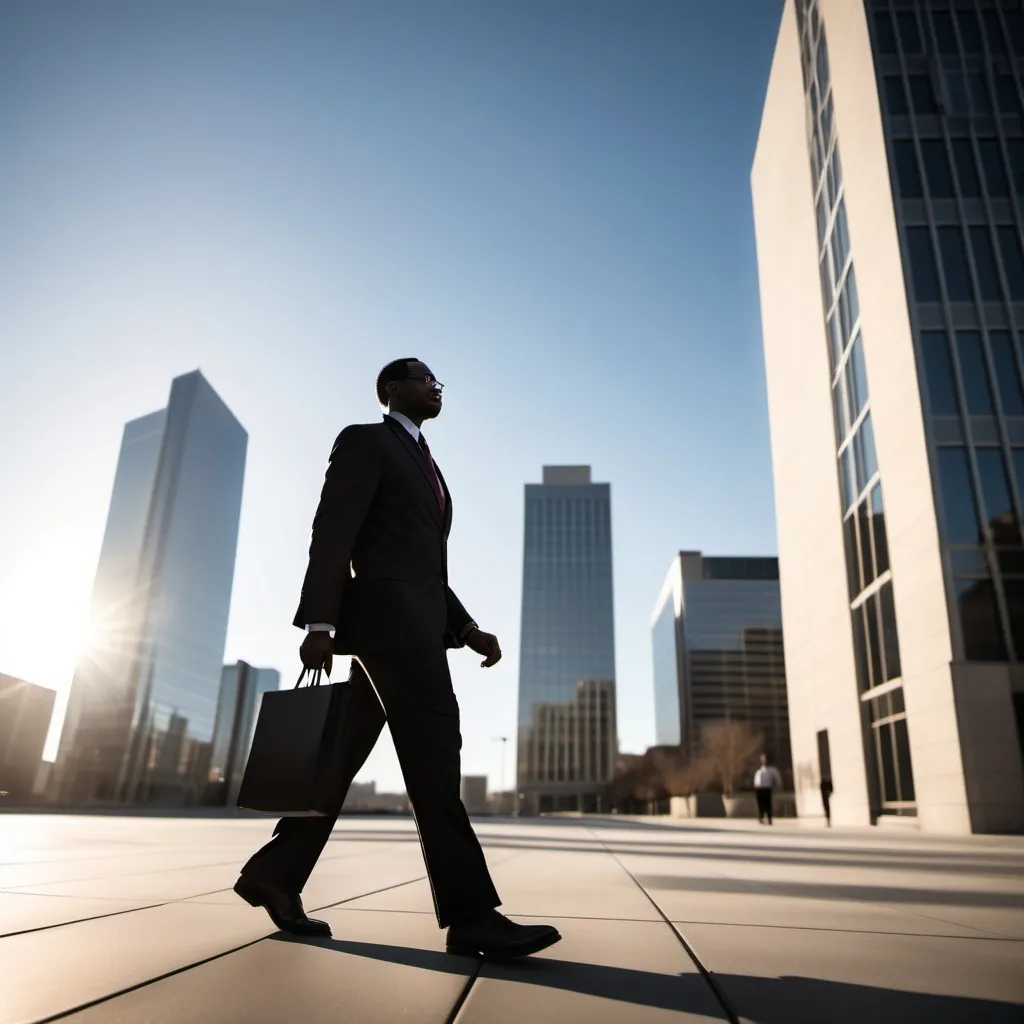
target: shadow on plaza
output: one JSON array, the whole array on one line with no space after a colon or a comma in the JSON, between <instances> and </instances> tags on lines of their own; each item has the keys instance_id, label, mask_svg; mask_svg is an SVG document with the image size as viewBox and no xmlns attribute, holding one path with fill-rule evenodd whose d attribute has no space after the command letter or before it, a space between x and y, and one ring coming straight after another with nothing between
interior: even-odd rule
<instances>
[{"instance_id":1,"label":"shadow on plaza","mask_svg":"<svg viewBox=\"0 0 1024 1024\"><path fill-rule=\"evenodd\" d=\"M1019 1024L1022 1006L995 1000L916 993L876 986L834 982L798 976L772 978L717 973L712 976L731 1012L754 1024L853 1024L905 1024L909 1021L927 1021L931 1024ZM479 977L532 985L616 1001L634 1006L714 1016L719 1011L719 1001L705 978L695 971L677 975L546 958L530 958L508 963L484 961ZM419 948L340 939L308 940L308 944L377 961L471 978L474 959ZM280 935L279 941L302 941Z\"/></svg>"},{"instance_id":2,"label":"shadow on plaza","mask_svg":"<svg viewBox=\"0 0 1024 1024\"><path fill-rule=\"evenodd\" d=\"M824 900L850 900L874 902L889 902L1006 909L1024 909L1024 895L1002 891L936 890L898 886L884 886L868 884L845 884L775 880L760 881L725 877L696 877L637 874L636 879L641 886L652 891L667 890L753 895L765 895Z\"/></svg>"},{"instance_id":3,"label":"shadow on plaza","mask_svg":"<svg viewBox=\"0 0 1024 1024\"><path fill-rule=\"evenodd\" d=\"M925 851L892 852L781 846L750 843L702 843L689 846L678 844L651 846L637 841L585 838L529 841L512 834L480 834L479 838L486 849L510 849L609 854L702 860L751 862L792 866L818 866L885 869L897 871L952 873L968 870L980 874L1020 877L1024 861L1018 853L998 859L990 859L983 855ZM361 830L357 832L334 832L329 842L416 842L416 834Z\"/></svg>"}]
</instances>

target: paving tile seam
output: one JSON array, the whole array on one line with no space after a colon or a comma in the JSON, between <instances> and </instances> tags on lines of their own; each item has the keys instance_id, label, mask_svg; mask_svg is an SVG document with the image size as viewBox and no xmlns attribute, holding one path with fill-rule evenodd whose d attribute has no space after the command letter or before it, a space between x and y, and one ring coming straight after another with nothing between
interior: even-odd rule
<instances>
[{"instance_id":1,"label":"paving tile seam","mask_svg":"<svg viewBox=\"0 0 1024 1024\"><path fill-rule=\"evenodd\" d=\"M196 968L223 958L267 940L272 932L258 938L194 962L104 995L49 1016L35 1020L32 1024L47 1024L111 1001L117 998Z\"/></svg>"},{"instance_id":2,"label":"paving tile seam","mask_svg":"<svg viewBox=\"0 0 1024 1024\"><path fill-rule=\"evenodd\" d=\"M645 896L678 940L708 985L713 995L730 1024L744 1024L734 1010L709 969L704 965L689 942L653 897L622 862L615 852L606 849L608 854Z\"/></svg>"},{"instance_id":3,"label":"paving tile seam","mask_svg":"<svg viewBox=\"0 0 1024 1024\"><path fill-rule=\"evenodd\" d=\"M111 1001L122 996L228 956L267 940L280 933L278 929L273 929L258 938L155 976L44 1018L37 1019L33 1024L46 1024L63 1019L71 1015ZM426 875L417 878L406 881L371 892L347 898L336 903L313 907L315 911L334 908L348 902L423 880ZM462 998L456 1005L460 1008L468 992L468 984ZM470 986L480 970L481 961L470 981ZM449 1022L454 1020L454 1015L450 1015ZM157 907L167 904L156 904Z\"/></svg>"},{"instance_id":4,"label":"paving tile seam","mask_svg":"<svg viewBox=\"0 0 1024 1024\"><path fill-rule=\"evenodd\" d=\"M460 1016L473 986L480 974L483 966L483 959L480 958L474 971L468 979L445 1021L444 1024L455 1024Z\"/></svg>"},{"instance_id":5,"label":"paving tile seam","mask_svg":"<svg viewBox=\"0 0 1024 1024\"><path fill-rule=\"evenodd\" d=\"M754 922L732 922L687 920L671 918L672 925L692 925L728 928L765 928L792 931L806 931L883 936L907 937L921 939L953 939L959 941L971 941L1024 943L1024 937L1007 936L1000 933L986 933L979 935L963 935L941 934L845 928L831 928L812 926L769 924ZM956 925L960 927L970 927L965 925Z\"/></svg>"},{"instance_id":6,"label":"paving tile seam","mask_svg":"<svg viewBox=\"0 0 1024 1024\"><path fill-rule=\"evenodd\" d=\"M1013 940L1014 936L973 925L911 910L904 906L885 904L869 899L863 899L850 895L834 894L828 898L863 905L876 910L888 911L955 927L968 929L979 933L979 937L995 937ZM786 894L783 888L786 884L784 880L773 882L760 879L746 879L744 880L767 891L763 894L786 899ZM710 875L727 881L737 877L709 867ZM617 861L618 857L615 851L608 851ZM657 906L655 901L648 892L648 898ZM632 876L620 861L620 865ZM646 894L646 889L637 882Z\"/></svg>"},{"instance_id":7,"label":"paving tile seam","mask_svg":"<svg viewBox=\"0 0 1024 1024\"><path fill-rule=\"evenodd\" d=\"M18 886L0 886L0 893L17 894L34 886L48 886L69 884L79 882L99 881L115 878L139 877L149 874L165 874L193 870L202 870L233 865L237 866L245 862L238 857L231 860L198 864L181 867L162 869L158 871L151 869L133 872L125 872L114 875L107 874L32 883ZM322 857L320 861L329 862L362 856L377 855L384 852L390 853L392 850L376 851L364 849L347 853L341 853L328 857ZM45 893L31 893L35 895L49 895ZM73 897L77 898L93 898L91 897Z\"/></svg>"},{"instance_id":8,"label":"paving tile seam","mask_svg":"<svg viewBox=\"0 0 1024 1024\"><path fill-rule=\"evenodd\" d=\"M155 903L146 906L130 908L78 918L70 921L65 921L8 932L0 933L0 940L4 939L53 929L91 921L105 919L135 912L139 910L153 909L167 904L163 903Z\"/></svg>"}]
</instances>

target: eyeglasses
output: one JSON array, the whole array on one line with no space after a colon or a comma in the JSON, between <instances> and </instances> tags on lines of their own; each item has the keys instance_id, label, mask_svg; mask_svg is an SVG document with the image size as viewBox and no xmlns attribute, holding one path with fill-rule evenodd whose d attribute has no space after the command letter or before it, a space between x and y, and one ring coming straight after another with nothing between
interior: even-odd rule
<instances>
[{"instance_id":1,"label":"eyeglasses","mask_svg":"<svg viewBox=\"0 0 1024 1024\"><path fill-rule=\"evenodd\" d=\"M411 375L404 379L424 382L435 390L439 392L443 390L444 386L441 382L437 381L433 376L428 374L428 375L419 376Z\"/></svg>"}]
</instances>

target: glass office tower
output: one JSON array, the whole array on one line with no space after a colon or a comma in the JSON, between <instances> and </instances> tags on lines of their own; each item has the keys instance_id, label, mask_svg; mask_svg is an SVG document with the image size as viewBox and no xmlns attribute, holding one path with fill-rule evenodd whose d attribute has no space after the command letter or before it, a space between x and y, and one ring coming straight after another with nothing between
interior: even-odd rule
<instances>
[{"instance_id":1,"label":"glass office tower","mask_svg":"<svg viewBox=\"0 0 1024 1024\"><path fill-rule=\"evenodd\" d=\"M63 803L192 803L200 799L208 773L234 569L248 434L198 370L174 379L167 408L126 424L91 603L96 639L76 669L55 770L55 798Z\"/></svg>"},{"instance_id":2,"label":"glass office tower","mask_svg":"<svg viewBox=\"0 0 1024 1024\"><path fill-rule=\"evenodd\" d=\"M1024 830L1024 773L1021 726L1024 715L1024 253L1021 212L1024 195L1024 14L1018 4L979 0L922 3L911 0L786 0L752 174L775 481L791 714L801 813L821 813L815 782L830 763L837 820L874 821L886 813L916 818L922 827L948 832Z\"/></svg>"},{"instance_id":3,"label":"glass office tower","mask_svg":"<svg viewBox=\"0 0 1024 1024\"><path fill-rule=\"evenodd\" d=\"M615 709L615 669L611 545L610 485L591 482L590 466L549 467L543 468L543 484L526 484L517 774L520 812L528 815L551 810L599 810L602 792L612 776L617 748Z\"/></svg>"},{"instance_id":4,"label":"glass office tower","mask_svg":"<svg viewBox=\"0 0 1024 1024\"><path fill-rule=\"evenodd\" d=\"M652 615L652 645L654 680L656 742L660 745L679 745L688 757L698 751L702 724L725 719L746 723L764 736L764 751L787 780L791 762L778 562L776 557L705 557L699 552L681 551L673 560Z\"/></svg>"},{"instance_id":5,"label":"glass office tower","mask_svg":"<svg viewBox=\"0 0 1024 1024\"><path fill-rule=\"evenodd\" d=\"M274 669L253 667L242 660L223 667L214 727L209 770L203 803L219 806L235 806L252 741L263 693L280 689L280 673Z\"/></svg>"},{"instance_id":6,"label":"glass office tower","mask_svg":"<svg viewBox=\"0 0 1024 1024\"><path fill-rule=\"evenodd\" d=\"M36 778L41 766L41 758L54 707L55 691L0 672L0 808L30 802Z\"/></svg>"}]
</instances>

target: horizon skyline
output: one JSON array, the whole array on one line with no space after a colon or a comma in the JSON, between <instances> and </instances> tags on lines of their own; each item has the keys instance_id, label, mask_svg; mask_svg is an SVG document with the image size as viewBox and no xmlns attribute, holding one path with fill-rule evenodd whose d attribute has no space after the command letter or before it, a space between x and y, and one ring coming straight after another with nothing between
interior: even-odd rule
<instances>
[{"instance_id":1,"label":"horizon skyline","mask_svg":"<svg viewBox=\"0 0 1024 1024\"><path fill-rule=\"evenodd\" d=\"M453 495L454 523L449 548L452 584L475 619L500 637L506 657L486 674L463 652L450 660L462 711L464 772L499 777L499 735L512 735L516 716L524 490L546 464L588 464L612 486L618 727L622 750L644 749L654 732L648 615L670 557L679 548L753 555L777 553L749 175L782 0L726 0L709 8L657 0L480 6L461 0L398 7L320 0L240 5L82 0L53 19L39 5L17 0L0 8L0 132L12 156L0 170L0 433L19 440L0 453L0 565L0 669L59 690L68 684L82 638L123 423L161 406L170 379L198 367L251 435L225 662L240 659L295 677L300 634L291 625L328 452L342 425L378 418L373 379L390 359L416 353L447 384L445 412L427 434ZM400 777L391 742L379 744L360 776L391 790Z\"/></svg>"}]
</instances>

